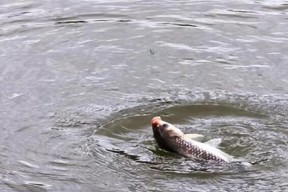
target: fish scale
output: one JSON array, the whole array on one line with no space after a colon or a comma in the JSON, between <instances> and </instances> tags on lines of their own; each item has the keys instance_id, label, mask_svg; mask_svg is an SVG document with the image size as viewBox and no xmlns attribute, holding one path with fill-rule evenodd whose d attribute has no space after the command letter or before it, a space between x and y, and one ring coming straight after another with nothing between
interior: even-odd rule
<instances>
[{"instance_id":1,"label":"fish scale","mask_svg":"<svg viewBox=\"0 0 288 192\"><path fill-rule=\"evenodd\" d=\"M192 143L178 137L170 140L171 146L171 147L177 151L181 154L188 157L192 158L208 160L219 162L225 162L224 160L212 154L198 146L192 144Z\"/></svg>"}]
</instances>

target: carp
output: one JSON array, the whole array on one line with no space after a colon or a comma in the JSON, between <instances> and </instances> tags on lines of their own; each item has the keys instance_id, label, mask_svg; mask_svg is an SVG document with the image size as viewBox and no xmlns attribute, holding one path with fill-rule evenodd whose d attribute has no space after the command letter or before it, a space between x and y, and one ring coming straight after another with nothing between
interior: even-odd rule
<instances>
[{"instance_id":1,"label":"carp","mask_svg":"<svg viewBox=\"0 0 288 192\"><path fill-rule=\"evenodd\" d=\"M221 139L213 139L203 143L203 140L204 136L199 134L184 134L180 129L169 123L162 120L161 117L157 116L152 119L151 122L154 137L156 141L160 148L164 149L171 152L177 153L186 157L202 161L207 161L219 163L228 163L238 161L229 155L217 148L217 146L221 143Z\"/></svg>"}]
</instances>

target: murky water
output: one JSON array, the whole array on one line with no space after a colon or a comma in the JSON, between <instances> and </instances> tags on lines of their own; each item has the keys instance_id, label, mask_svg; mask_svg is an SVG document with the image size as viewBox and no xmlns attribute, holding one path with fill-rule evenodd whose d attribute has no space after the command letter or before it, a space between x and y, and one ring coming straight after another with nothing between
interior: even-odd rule
<instances>
[{"instance_id":1,"label":"murky water","mask_svg":"<svg viewBox=\"0 0 288 192\"><path fill-rule=\"evenodd\" d=\"M64 1L2 0L0 4L0 136L0 191L189 191L288 191L288 154L287 149L288 131L288 26L287 1L178 1L106 0ZM154 141L149 123L154 115L161 115L163 119L175 124L186 133L191 132L203 134L208 138L223 138L222 150L238 158L257 163L249 168L234 166L215 166L198 164L186 158L159 149Z\"/></svg>"}]
</instances>

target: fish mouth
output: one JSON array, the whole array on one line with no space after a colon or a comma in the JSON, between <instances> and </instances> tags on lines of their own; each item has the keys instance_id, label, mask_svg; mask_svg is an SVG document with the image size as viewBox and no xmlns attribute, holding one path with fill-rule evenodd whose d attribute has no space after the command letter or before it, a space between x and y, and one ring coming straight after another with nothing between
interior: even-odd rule
<instances>
[{"instance_id":1,"label":"fish mouth","mask_svg":"<svg viewBox=\"0 0 288 192\"><path fill-rule=\"evenodd\" d=\"M162 120L160 116L155 116L157 117L152 118L151 123L153 129L157 129L166 128L170 127L168 123Z\"/></svg>"},{"instance_id":2,"label":"fish mouth","mask_svg":"<svg viewBox=\"0 0 288 192\"><path fill-rule=\"evenodd\" d=\"M151 121L151 124L153 128L158 128L159 127L162 120L160 116L155 116L157 117L153 117Z\"/></svg>"},{"instance_id":3,"label":"fish mouth","mask_svg":"<svg viewBox=\"0 0 288 192\"><path fill-rule=\"evenodd\" d=\"M160 130L161 126L160 123L162 120L160 116L155 116L157 117L153 117L151 121L152 128L154 137L159 144L159 142L157 141L163 142L162 139L162 135L161 137Z\"/></svg>"}]
</instances>

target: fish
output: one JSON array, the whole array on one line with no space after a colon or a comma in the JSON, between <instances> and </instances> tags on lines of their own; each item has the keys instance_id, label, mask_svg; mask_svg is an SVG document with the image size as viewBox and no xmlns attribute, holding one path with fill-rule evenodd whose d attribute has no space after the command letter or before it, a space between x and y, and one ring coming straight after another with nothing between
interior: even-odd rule
<instances>
[{"instance_id":1,"label":"fish","mask_svg":"<svg viewBox=\"0 0 288 192\"><path fill-rule=\"evenodd\" d=\"M151 123L154 137L159 147L168 151L171 152L177 153L183 156L193 159L201 161L213 162L218 163L229 163L237 161L234 157L220 150L218 147L222 140L219 138L213 139L206 142L202 142L204 137L203 135L199 134L185 134L178 128L171 124L167 122L162 120L160 116L155 116L157 117L152 118Z\"/></svg>"}]
</instances>

